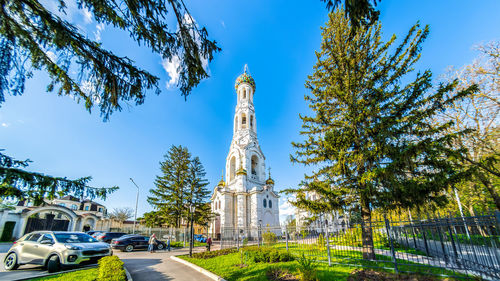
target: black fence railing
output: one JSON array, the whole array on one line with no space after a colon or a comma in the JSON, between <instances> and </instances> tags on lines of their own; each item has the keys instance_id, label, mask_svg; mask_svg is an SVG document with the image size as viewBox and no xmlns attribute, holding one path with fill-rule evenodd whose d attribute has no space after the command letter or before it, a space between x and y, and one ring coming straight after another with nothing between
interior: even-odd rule
<instances>
[{"instance_id":1,"label":"black fence railing","mask_svg":"<svg viewBox=\"0 0 500 281\"><path fill-rule=\"evenodd\" d=\"M241 228L221 228L221 248L240 247L247 245L267 245L285 250L297 255L303 254L319 262L369 268L381 268L403 273L415 273L467 279L479 277L489 280L500 280L500 212L467 217L456 216L449 214L445 216L431 215L416 218L375 216L368 222L360 222L343 218L323 223L317 221L307 227L301 226L275 228L263 227ZM374 243L367 243L370 234Z\"/></svg>"}]
</instances>

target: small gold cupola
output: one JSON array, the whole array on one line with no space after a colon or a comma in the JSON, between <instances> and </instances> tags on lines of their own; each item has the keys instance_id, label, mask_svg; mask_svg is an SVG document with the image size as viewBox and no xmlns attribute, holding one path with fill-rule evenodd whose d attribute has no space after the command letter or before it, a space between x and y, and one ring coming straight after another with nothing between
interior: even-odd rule
<instances>
[{"instance_id":1,"label":"small gold cupola","mask_svg":"<svg viewBox=\"0 0 500 281\"><path fill-rule=\"evenodd\" d=\"M245 175L246 177L247 173L246 169L243 168L243 165L240 157L240 166L238 170L236 171L236 175Z\"/></svg>"},{"instance_id":2,"label":"small gold cupola","mask_svg":"<svg viewBox=\"0 0 500 281\"><path fill-rule=\"evenodd\" d=\"M274 185L274 181L271 177L271 168L268 169L269 173L269 177L266 181L266 184L269 185Z\"/></svg>"},{"instance_id":3,"label":"small gold cupola","mask_svg":"<svg viewBox=\"0 0 500 281\"><path fill-rule=\"evenodd\" d=\"M218 184L217 186L220 187L224 187L226 184L224 180L224 176L222 172L222 174L221 179Z\"/></svg>"}]
</instances>

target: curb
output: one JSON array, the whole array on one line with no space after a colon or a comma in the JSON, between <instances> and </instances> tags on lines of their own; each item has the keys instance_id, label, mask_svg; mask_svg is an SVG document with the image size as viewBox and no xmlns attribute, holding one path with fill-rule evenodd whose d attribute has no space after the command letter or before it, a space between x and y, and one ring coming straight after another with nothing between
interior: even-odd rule
<instances>
[{"instance_id":1,"label":"curb","mask_svg":"<svg viewBox=\"0 0 500 281\"><path fill-rule=\"evenodd\" d=\"M176 261L192 268L201 273L205 275L213 280L220 281L226 281L226 280L219 276L205 269L187 261L179 258L176 256L171 256L170 258Z\"/></svg>"},{"instance_id":2,"label":"curb","mask_svg":"<svg viewBox=\"0 0 500 281\"><path fill-rule=\"evenodd\" d=\"M133 281L133 279L130 273L126 267L127 266L123 266L124 269L126 274L127 280L128 281Z\"/></svg>"}]
</instances>

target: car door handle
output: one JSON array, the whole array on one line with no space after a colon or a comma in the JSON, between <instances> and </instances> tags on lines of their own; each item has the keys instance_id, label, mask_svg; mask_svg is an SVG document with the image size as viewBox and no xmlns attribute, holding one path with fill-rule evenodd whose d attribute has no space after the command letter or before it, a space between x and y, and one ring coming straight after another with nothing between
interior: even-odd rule
<instances>
[{"instance_id":1,"label":"car door handle","mask_svg":"<svg viewBox=\"0 0 500 281\"><path fill-rule=\"evenodd\" d=\"M34 245L34 248L38 248L38 245Z\"/></svg>"},{"instance_id":2,"label":"car door handle","mask_svg":"<svg viewBox=\"0 0 500 281\"><path fill-rule=\"evenodd\" d=\"M21 246L24 246L24 243L20 243Z\"/></svg>"}]
</instances>

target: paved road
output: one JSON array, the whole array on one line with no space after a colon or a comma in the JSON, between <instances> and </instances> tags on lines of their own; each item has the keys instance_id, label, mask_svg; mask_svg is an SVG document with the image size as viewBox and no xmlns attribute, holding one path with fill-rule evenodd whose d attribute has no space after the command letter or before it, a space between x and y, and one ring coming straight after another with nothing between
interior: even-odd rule
<instances>
[{"instance_id":1,"label":"paved road","mask_svg":"<svg viewBox=\"0 0 500 281\"><path fill-rule=\"evenodd\" d=\"M122 252L114 252L123 262L135 281L149 281L172 280L198 281L212 280L204 275L186 266L171 259L170 256L188 253L188 249L184 250L174 250L170 252L161 251L154 253L150 253L146 251L135 251L130 253ZM205 250L204 247L196 248L196 251L200 251Z\"/></svg>"},{"instance_id":2,"label":"paved road","mask_svg":"<svg viewBox=\"0 0 500 281\"><path fill-rule=\"evenodd\" d=\"M199 281L211 280L204 275L190 268L171 259L170 256L188 253L188 249L178 249L170 252L162 251L154 253L150 253L146 251L135 251L130 253L115 251L113 253L122 260L135 281L147 281L174 280ZM6 271L3 266L3 260L11 244L2 244L0 246L0 260L2 264L0 266L0 281L8 281L26 278L34 278L46 274L46 271L39 266L25 265L14 271ZM194 251L204 251L205 247L198 247Z\"/></svg>"}]
</instances>

